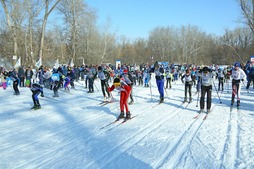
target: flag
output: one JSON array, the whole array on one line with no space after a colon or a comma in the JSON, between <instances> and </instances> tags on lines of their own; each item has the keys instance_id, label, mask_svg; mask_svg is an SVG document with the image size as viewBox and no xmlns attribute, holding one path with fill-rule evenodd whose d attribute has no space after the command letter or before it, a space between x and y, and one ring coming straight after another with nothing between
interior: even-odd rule
<instances>
[{"instance_id":1,"label":"flag","mask_svg":"<svg viewBox=\"0 0 254 169\"><path fill-rule=\"evenodd\" d=\"M74 66L73 59L72 57L70 64L70 67L73 67Z\"/></svg>"},{"instance_id":2,"label":"flag","mask_svg":"<svg viewBox=\"0 0 254 169\"><path fill-rule=\"evenodd\" d=\"M21 61L20 56L16 63L14 67L15 68L17 68L21 66Z\"/></svg>"},{"instance_id":3,"label":"flag","mask_svg":"<svg viewBox=\"0 0 254 169\"><path fill-rule=\"evenodd\" d=\"M54 65L54 69L55 67L57 69L59 66L59 60L57 59Z\"/></svg>"},{"instance_id":4,"label":"flag","mask_svg":"<svg viewBox=\"0 0 254 169\"><path fill-rule=\"evenodd\" d=\"M83 65L85 65L84 58L83 59Z\"/></svg>"},{"instance_id":5,"label":"flag","mask_svg":"<svg viewBox=\"0 0 254 169\"><path fill-rule=\"evenodd\" d=\"M36 67L38 68L42 65L42 61L41 56L39 59L35 64Z\"/></svg>"}]
</instances>

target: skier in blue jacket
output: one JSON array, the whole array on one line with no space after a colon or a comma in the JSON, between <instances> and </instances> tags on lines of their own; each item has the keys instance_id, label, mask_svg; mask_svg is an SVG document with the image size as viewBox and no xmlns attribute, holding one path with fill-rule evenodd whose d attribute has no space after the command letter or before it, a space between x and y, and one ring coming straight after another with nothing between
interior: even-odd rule
<instances>
[{"instance_id":1,"label":"skier in blue jacket","mask_svg":"<svg viewBox=\"0 0 254 169\"><path fill-rule=\"evenodd\" d=\"M160 102L158 103L163 103L164 99L164 70L162 66L161 67L157 61L156 61L154 65L154 67L153 69L152 67L150 72L154 72L155 73L155 77L158 90L160 94Z\"/></svg>"}]
</instances>

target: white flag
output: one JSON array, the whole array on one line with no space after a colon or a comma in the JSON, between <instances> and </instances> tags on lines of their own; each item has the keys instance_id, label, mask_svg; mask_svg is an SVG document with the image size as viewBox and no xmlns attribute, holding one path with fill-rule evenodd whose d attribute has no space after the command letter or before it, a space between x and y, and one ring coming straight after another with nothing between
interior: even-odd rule
<instances>
[{"instance_id":1,"label":"white flag","mask_svg":"<svg viewBox=\"0 0 254 169\"><path fill-rule=\"evenodd\" d=\"M38 68L42 65L42 61L41 56L39 59L35 64L36 67Z\"/></svg>"},{"instance_id":2,"label":"white flag","mask_svg":"<svg viewBox=\"0 0 254 169\"><path fill-rule=\"evenodd\" d=\"M74 66L73 59L73 57L71 60L70 67L73 67Z\"/></svg>"},{"instance_id":3,"label":"white flag","mask_svg":"<svg viewBox=\"0 0 254 169\"><path fill-rule=\"evenodd\" d=\"M16 63L14 67L15 68L17 68L21 66L21 61L20 56Z\"/></svg>"},{"instance_id":4,"label":"white flag","mask_svg":"<svg viewBox=\"0 0 254 169\"><path fill-rule=\"evenodd\" d=\"M57 59L54 65L54 69L55 67L57 69L59 66L59 60Z\"/></svg>"},{"instance_id":5,"label":"white flag","mask_svg":"<svg viewBox=\"0 0 254 169\"><path fill-rule=\"evenodd\" d=\"M85 65L84 58L83 59L83 65Z\"/></svg>"}]
</instances>

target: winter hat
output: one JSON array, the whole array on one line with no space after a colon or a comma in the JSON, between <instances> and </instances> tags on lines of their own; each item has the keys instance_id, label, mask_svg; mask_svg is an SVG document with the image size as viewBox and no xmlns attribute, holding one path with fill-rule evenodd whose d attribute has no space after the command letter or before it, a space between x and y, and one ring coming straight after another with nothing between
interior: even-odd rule
<instances>
[{"instance_id":1,"label":"winter hat","mask_svg":"<svg viewBox=\"0 0 254 169\"><path fill-rule=\"evenodd\" d=\"M209 69L206 65L203 69L203 72L209 72Z\"/></svg>"},{"instance_id":2,"label":"winter hat","mask_svg":"<svg viewBox=\"0 0 254 169\"><path fill-rule=\"evenodd\" d=\"M125 74L129 73L128 72L128 70L126 69L122 72Z\"/></svg>"},{"instance_id":3,"label":"winter hat","mask_svg":"<svg viewBox=\"0 0 254 169\"><path fill-rule=\"evenodd\" d=\"M119 78L115 78L113 82L114 86L120 86L120 79Z\"/></svg>"},{"instance_id":4,"label":"winter hat","mask_svg":"<svg viewBox=\"0 0 254 169\"><path fill-rule=\"evenodd\" d=\"M240 63L239 62L235 62L234 65L234 67L240 67Z\"/></svg>"}]
</instances>

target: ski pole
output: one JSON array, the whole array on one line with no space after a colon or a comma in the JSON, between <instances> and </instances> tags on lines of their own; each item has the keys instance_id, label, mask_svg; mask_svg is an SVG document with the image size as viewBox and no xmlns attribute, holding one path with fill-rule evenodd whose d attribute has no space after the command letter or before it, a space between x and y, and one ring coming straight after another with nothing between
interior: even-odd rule
<instances>
[{"instance_id":1,"label":"ski pole","mask_svg":"<svg viewBox=\"0 0 254 169\"><path fill-rule=\"evenodd\" d=\"M164 86L164 90L168 98L168 93L165 87Z\"/></svg>"},{"instance_id":2,"label":"ski pole","mask_svg":"<svg viewBox=\"0 0 254 169\"><path fill-rule=\"evenodd\" d=\"M199 97L200 90L199 92L198 90L197 102L196 107L198 107Z\"/></svg>"},{"instance_id":3,"label":"ski pole","mask_svg":"<svg viewBox=\"0 0 254 169\"><path fill-rule=\"evenodd\" d=\"M43 97L56 101L57 101L59 100L46 96Z\"/></svg>"},{"instance_id":4,"label":"ski pole","mask_svg":"<svg viewBox=\"0 0 254 169\"><path fill-rule=\"evenodd\" d=\"M151 100L154 100L152 98L152 94L151 83L151 79L149 82L150 90Z\"/></svg>"},{"instance_id":5,"label":"ski pole","mask_svg":"<svg viewBox=\"0 0 254 169\"><path fill-rule=\"evenodd\" d=\"M93 80L94 87L95 86L97 90L98 92L99 90Z\"/></svg>"},{"instance_id":6,"label":"ski pole","mask_svg":"<svg viewBox=\"0 0 254 169\"><path fill-rule=\"evenodd\" d=\"M218 91L215 85L214 80L213 83L218 97L220 101L220 105L222 102L218 93Z\"/></svg>"}]
</instances>

